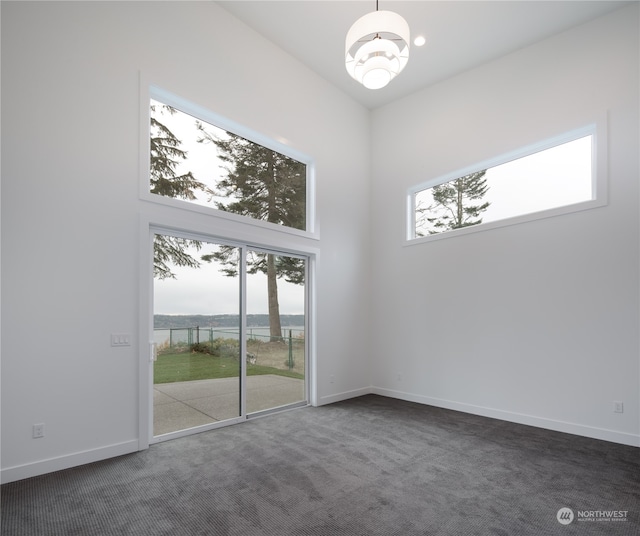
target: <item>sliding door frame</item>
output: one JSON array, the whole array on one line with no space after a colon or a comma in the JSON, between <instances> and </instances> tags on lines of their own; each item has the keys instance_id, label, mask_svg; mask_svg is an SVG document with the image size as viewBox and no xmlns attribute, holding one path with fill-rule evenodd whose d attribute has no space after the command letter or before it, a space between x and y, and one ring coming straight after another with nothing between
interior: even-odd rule
<instances>
[{"instance_id":1,"label":"sliding door frame","mask_svg":"<svg viewBox=\"0 0 640 536\"><path fill-rule=\"evenodd\" d=\"M316 248L285 248L267 241L248 240L239 233L230 233L226 236L205 232L200 226L176 222L156 223L146 216L141 216L139 257L140 267L139 348L138 449L143 450L155 443L246 421L251 418L281 410L316 404L315 346L314 283L315 263L318 252ZM240 417L153 437L153 364L154 358L153 329L154 299L153 244L155 234L162 234L232 246L240 248L240 366ZM246 361L243 357L246 353L246 256L248 250L295 257L305 259L305 376L304 380L305 400L278 408L268 409L250 414L246 413Z\"/></svg>"},{"instance_id":2,"label":"sliding door frame","mask_svg":"<svg viewBox=\"0 0 640 536\"><path fill-rule=\"evenodd\" d=\"M288 409L313 405L310 393L310 383L309 379L310 361L310 346L309 341L312 340L310 324L310 309L311 297L309 280L312 255L280 250L247 244L244 250L244 260L246 261L246 253L249 250L261 253L283 256L293 257L305 260L305 274L304 297L305 308L304 315L305 351L304 383L305 401L296 402L282 406L261 410L246 414L247 419L253 418ZM245 297L243 323L246 330L246 288L245 290ZM242 265L246 271L246 262ZM245 404L246 402L246 397L242 397ZM244 337L244 342L246 346L246 337Z\"/></svg>"}]
</instances>

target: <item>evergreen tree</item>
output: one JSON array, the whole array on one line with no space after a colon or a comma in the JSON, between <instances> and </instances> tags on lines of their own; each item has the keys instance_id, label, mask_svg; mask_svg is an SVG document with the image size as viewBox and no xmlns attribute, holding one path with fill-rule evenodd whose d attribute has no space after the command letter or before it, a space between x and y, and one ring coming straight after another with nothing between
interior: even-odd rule
<instances>
[{"instance_id":1,"label":"evergreen tree","mask_svg":"<svg viewBox=\"0 0 640 536\"><path fill-rule=\"evenodd\" d=\"M177 168L180 162L187 159L187 153L179 147L182 143L160 119L163 114L173 115L177 110L167 105L158 103L150 105L150 192L159 195L190 200L195 199L195 190L209 191L206 185L196 180L191 172L178 175ZM199 261L186 252L187 248L194 247L199 250L201 246L199 241L163 235L155 235L154 244L154 276L159 279L175 278L175 274L171 270L171 266L184 266L196 268L200 265Z\"/></svg>"},{"instance_id":2,"label":"evergreen tree","mask_svg":"<svg viewBox=\"0 0 640 536\"><path fill-rule=\"evenodd\" d=\"M182 266L196 268L200 267L200 262L186 251L189 247L195 247L198 251L201 247L201 243L195 240L191 240L173 236L157 234L154 237L154 277L157 279L177 278L170 268L177 266Z\"/></svg>"},{"instance_id":3,"label":"evergreen tree","mask_svg":"<svg viewBox=\"0 0 640 536\"><path fill-rule=\"evenodd\" d=\"M471 204L482 200L489 188L485 180L486 169L459 178L432 188L433 203L427 207L416 209L419 219L418 227L427 227L430 235L446 231L476 225L482 223L481 213L490 206L490 202Z\"/></svg>"},{"instance_id":4,"label":"evergreen tree","mask_svg":"<svg viewBox=\"0 0 640 536\"><path fill-rule=\"evenodd\" d=\"M227 199L215 202L218 209L297 229L306 229L306 166L277 152L230 133L222 139L210 134L200 122L198 126L202 134L199 142L212 144L218 149L218 156L225 164L226 177L218 183L215 195ZM283 256L253 252L247 263L248 274L266 273L271 337L281 337L281 329L278 298L277 279L282 278L296 284L304 284L304 260ZM237 267L229 248L222 246L218 252L201 258L208 260L214 259L223 264L222 272L230 276L236 275Z\"/></svg>"}]
</instances>

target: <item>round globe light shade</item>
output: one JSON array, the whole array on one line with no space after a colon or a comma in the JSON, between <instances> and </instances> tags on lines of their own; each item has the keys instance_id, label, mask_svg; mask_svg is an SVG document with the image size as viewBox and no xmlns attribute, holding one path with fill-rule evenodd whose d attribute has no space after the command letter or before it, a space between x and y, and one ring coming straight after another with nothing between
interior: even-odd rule
<instances>
[{"instance_id":1,"label":"round globe light shade","mask_svg":"<svg viewBox=\"0 0 640 536\"><path fill-rule=\"evenodd\" d=\"M385 86L390 82L394 75L389 64L390 62L388 58L382 56L377 56L369 59L363 67L362 74L362 84L368 89L379 89Z\"/></svg>"}]
</instances>

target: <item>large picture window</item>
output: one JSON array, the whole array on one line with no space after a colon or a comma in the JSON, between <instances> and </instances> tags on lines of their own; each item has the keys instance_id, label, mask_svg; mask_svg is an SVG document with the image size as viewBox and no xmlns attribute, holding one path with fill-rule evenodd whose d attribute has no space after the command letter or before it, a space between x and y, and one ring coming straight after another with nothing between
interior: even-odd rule
<instances>
[{"instance_id":1,"label":"large picture window","mask_svg":"<svg viewBox=\"0 0 640 536\"><path fill-rule=\"evenodd\" d=\"M596 133L595 127L580 130L562 137L562 141L554 140L540 144L537 150L525 149L509 156L419 186L409 191L409 240L418 240L449 232L476 227L498 226L588 208L596 201L603 202L604 192L598 192L596 160Z\"/></svg>"},{"instance_id":2,"label":"large picture window","mask_svg":"<svg viewBox=\"0 0 640 536\"><path fill-rule=\"evenodd\" d=\"M307 164L276 150L219 127L203 118L186 112L154 95L149 102L149 173L148 192L154 195L213 209L229 214L234 214L300 231L309 231Z\"/></svg>"}]
</instances>

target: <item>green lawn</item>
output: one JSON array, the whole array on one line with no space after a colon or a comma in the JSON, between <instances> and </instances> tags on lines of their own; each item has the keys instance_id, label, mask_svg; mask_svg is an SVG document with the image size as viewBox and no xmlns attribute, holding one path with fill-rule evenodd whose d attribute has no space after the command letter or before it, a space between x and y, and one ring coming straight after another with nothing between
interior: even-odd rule
<instances>
[{"instance_id":1,"label":"green lawn","mask_svg":"<svg viewBox=\"0 0 640 536\"><path fill-rule=\"evenodd\" d=\"M239 360L228 357L216 357L208 354L192 352L172 354L160 354L154 365L154 380L155 384L206 379L234 377L239 376ZM247 376L273 374L299 379L303 379L303 375L287 370L247 363Z\"/></svg>"}]
</instances>

